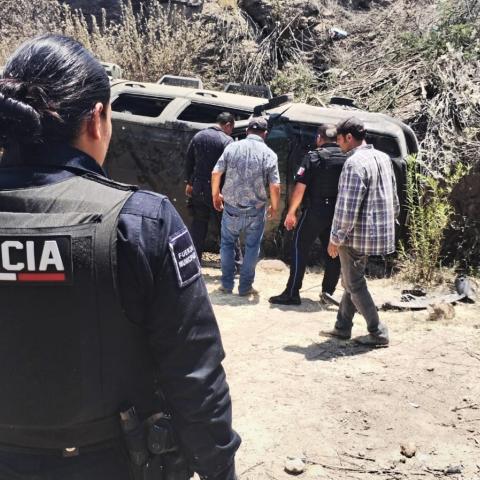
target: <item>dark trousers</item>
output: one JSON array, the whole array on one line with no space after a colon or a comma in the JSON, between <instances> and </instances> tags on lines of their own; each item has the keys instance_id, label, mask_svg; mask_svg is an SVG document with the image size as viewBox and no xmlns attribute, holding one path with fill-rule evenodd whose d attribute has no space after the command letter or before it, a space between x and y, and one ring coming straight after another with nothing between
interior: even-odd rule
<instances>
[{"instance_id":1,"label":"dark trousers","mask_svg":"<svg viewBox=\"0 0 480 480\"><path fill-rule=\"evenodd\" d=\"M69 458L62 457L61 453L47 455L11 452L0 449L0 480L133 480L127 453L123 447L119 446L85 453Z\"/></svg>"},{"instance_id":2,"label":"dark trousers","mask_svg":"<svg viewBox=\"0 0 480 480\"><path fill-rule=\"evenodd\" d=\"M193 220L191 226L190 231L195 248L199 259L201 260L203 255L205 240L207 235L210 218L213 217L215 224L220 232L222 213L215 210L213 206L211 194L207 196L202 192L192 195Z\"/></svg>"},{"instance_id":3,"label":"dark trousers","mask_svg":"<svg viewBox=\"0 0 480 480\"><path fill-rule=\"evenodd\" d=\"M338 249L341 262L342 278L342 283L344 291L337 316L335 328L342 331L351 332L353 324L353 318L356 312L361 313L365 319L369 333L379 337L383 337L388 339L388 330L386 326L380 322L378 312L373 300L368 290L365 275L365 270L368 258L350 247L340 246Z\"/></svg>"},{"instance_id":4,"label":"dark trousers","mask_svg":"<svg viewBox=\"0 0 480 480\"><path fill-rule=\"evenodd\" d=\"M298 222L293 238L292 257L290 268L290 273L287 285L287 294L296 296L301 288L310 251L316 239L319 238L321 242L321 252L325 262L325 270L322 285L322 291L331 294L335 291L340 275L340 260L337 258L333 259L328 255L327 251L335 206L335 202L331 201L314 208L305 208Z\"/></svg>"},{"instance_id":5,"label":"dark trousers","mask_svg":"<svg viewBox=\"0 0 480 480\"><path fill-rule=\"evenodd\" d=\"M198 256L201 261L203 253L205 241L207 236L210 219L213 218L219 235L221 231L222 212L217 211L213 205L210 182L203 182L195 181L193 187L192 202L193 218L190 230L190 234ZM239 240L235 245L235 263L240 266L242 262L242 254Z\"/></svg>"}]
</instances>

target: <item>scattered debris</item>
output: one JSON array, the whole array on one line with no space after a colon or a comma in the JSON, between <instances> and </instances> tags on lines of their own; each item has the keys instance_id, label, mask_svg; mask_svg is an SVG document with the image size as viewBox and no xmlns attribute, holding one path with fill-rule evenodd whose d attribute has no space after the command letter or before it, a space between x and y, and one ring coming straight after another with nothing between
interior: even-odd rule
<instances>
[{"instance_id":1,"label":"scattered debris","mask_svg":"<svg viewBox=\"0 0 480 480\"><path fill-rule=\"evenodd\" d=\"M444 474L446 475L450 475L461 474L462 472L462 466L460 465L456 465L458 466L449 466L444 470Z\"/></svg>"},{"instance_id":2,"label":"scattered debris","mask_svg":"<svg viewBox=\"0 0 480 480\"><path fill-rule=\"evenodd\" d=\"M353 459L363 460L371 462L376 462L376 459L367 457L364 454L360 453L356 454L358 455L353 455L346 452L342 454Z\"/></svg>"},{"instance_id":3,"label":"scattered debris","mask_svg":"<svg viewBox=\"0 0 480 480\"><path fill-rule=\"evenodd\" d=\"M465 295L463 300L467 303L475 303L475 291L470 281L467 277L461 275L456 278L454 283L456 291L461 295Z\"/></svg>"},{"instance_id":4,"label":"scattered debris","mask_svg":"<svg viewBox=\"0 0 480 480\"><path fill-rule=\"evenodd\" d=\"M298 458L288 458L285 463L285 465L284 470L288 473L294 475L298 475L304 472L306 468L305 462L302 459Z\"/></svg>"},{"instance_id":5,"label":"scattered debris","mask_svg":"<svg viewBox=\"0 0 480 480\"><path fill-rule=\"evenodd\" d=\"M474 291L468 278L460 276L455 279L455 287L456 293L448 294L435 297L429 297L423 289L416 287L410 290L403 290L400 301L395 300L386 302L378 308L382 310L424 310L430 307L434 308L438 305L453 304L460 301L468 303L475 303ZM434 316L429 320L439 320ZM444 318L453 318L453 316ZM454 311L453 308L449 311Z\"/></svg>"},{"instance_id":6,"label":"scattered debris","mask_svg":"<svg viewBox=\"0 0 480 480\"><path fill-rule=\"evenodd\" d=\"M411 289L405 289L401 291L402 297L405 295L411 295L417 297L423 297L427 295L426 289L420 286L416 286Z\"/></svg>"},{"instance_id":7,"label":"scattered debris","mask_svg":"<svg viewBox=\"0 0 480 480\"><path fill-rule=\"evenodd\" d=\"M451 409L452 412L456 412L460 410L469 409L475 409L475 410L480 408L480 404L477 404L473 403L475 404L470 404L465 406L459 407L455 407Z\"/></svg>"},{"instance_id":8,"label":"scattered debris","mask_svg":"<svg viewBox=\"0 0 480 480\"><path fill-rule=\"evenodd\" d=\"M412 458L416 454L417 448L414 442L408 442L407 443L401 444L400 447L400 453L404 456L408 458Z\"/></svg>"},{"instance_id":9,"label":"scattered debris","mask_svg":"<svg viewBox=\"0 0 480 480\"><path fill-rule=\"evenodd\" d=\"M435 321L451 319L455 318L455 312L454 308L450 303L441 303L435 304L428 307L428 313L429 311L428 320L431 321Z\"/></svg>"},{"instance_id":10,"label":"scattered debris","mask_svg":"<svg viewBox=\"0 0 480 480\"><path fill-rule=\"evenodd\" d=\"M340 40L345 38L348 37L348 32L345 31L336 27L332 27L329 31L330 37L333 40Z\"/></svg>"}]
</instances>

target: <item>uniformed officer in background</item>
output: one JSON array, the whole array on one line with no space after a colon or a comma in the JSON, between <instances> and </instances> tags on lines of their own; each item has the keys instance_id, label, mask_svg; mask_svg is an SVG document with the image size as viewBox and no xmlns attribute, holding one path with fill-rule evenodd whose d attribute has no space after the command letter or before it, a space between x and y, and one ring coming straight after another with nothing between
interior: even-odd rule
<instances>
[{"instance_id":1,"label":"uniformed officer in background","mask_svg":"<svg viewBox=\"0 0 480 480\"><path fill-rule=\"evenodd\" d=\"M0 327L3 337L0 346L0 479L77 480L125 480L133 478L125 446L138 467L149 469L155 462L143 446L143 426L134 426L158 412L159 389L168 403L177 440L191 468L204 479L234 480L234 455L241 441L231 426L231 402L222 362L224 355L219 331L199 268L199 262L186 227L166 197L107 180L102 168L111 136L110 84L104 69L85 48L70 38L48 34L25 42L7 62L0 83L0 145L5 151L0 168ZM130 443L123 440L119 414L128 410L132 416L122 417L125 430L136 435ZM140 471L140 478L172 479L163 469L160 473Z\"/></svg>"},{"instance_id":2,"label":"uniformed officer in background","mask_svg":"<svg viewBox=\"0 0 480 480\"><path fill-rule=\"evenodd\" d=\"M214 167L226 147L233 142L232 134L235 123L234 115L226 111L218 115L216 124L195 134L188 147L186 156L185 179L186 186L185 191L186 196L191 198L193 214L193 218L190 231L199 259L202 259L204 244L207 235L210 218L213 217L220 233L221 218L222 214L214 208L211 195L211 174Z\"/></svg>"},{"instance_id":3,"label":"uniformed officer in background","mask_svg":"<svg viewBox=\"0 0 480 480\"><path fill-rule=\"evenodd\" d=\"M306 154L296 174L295 179L296 184L290 200L289 209L284 224L287 231L297 227L293 237L292 256L290 268L290 273L286 288L280 295L270 297L269 301L273 304L292 305L301 305L300 292L310 251L316 238L320 239L322 248L321 252L325 263L325 270L322 285L321 301L325 303L334 301L331 296L334 292L340 276L340 263L337 258L333 259L327 254L327 250L341 171L346 158L336 143L336 129L334 125L323 125L319 127L316 142L318 148ZM306 204L297 225L296 211L306 196Z\"/></svg>"}]
</instances>

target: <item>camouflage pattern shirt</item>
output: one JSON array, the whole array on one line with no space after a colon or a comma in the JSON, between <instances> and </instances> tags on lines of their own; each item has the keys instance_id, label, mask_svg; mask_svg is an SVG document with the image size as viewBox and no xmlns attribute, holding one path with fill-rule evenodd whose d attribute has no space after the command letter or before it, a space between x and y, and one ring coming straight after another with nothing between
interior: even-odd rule
<instances>
[{"instance_id":1,"label":"camouflage pattern shirt","mask_svg":"<svg viewBox=\"0 0 480 480\"><path fill-rule=\"evenodd\" d=\"M267 186L271 184L279 184L280 180L277 155L268 147L260 136L251 133L245 139L229 144L213 169L213 173L224 173L225 181L222 191L225 202L237 208L261 208L265 206L268 198Z\"/></svg>"}]
</instances>

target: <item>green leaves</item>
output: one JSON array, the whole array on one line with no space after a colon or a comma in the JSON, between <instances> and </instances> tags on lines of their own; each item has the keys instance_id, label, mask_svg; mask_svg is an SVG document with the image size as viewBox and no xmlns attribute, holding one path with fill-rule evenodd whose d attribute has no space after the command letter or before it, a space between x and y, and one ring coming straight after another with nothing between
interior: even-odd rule
<instances>
[{"instance_id":1,"label":"green leaves","mask_svg":"<svg viewBox=\"0 0 480 480\"><path fill-rule=\"evenodd\" d=\"M441 252L444 234L452 219L454 209L450 201L450 194L457 183L469 172L470 168L460 162L444 167L442 171L436 172L431 171L415 156L409 156L407 160L407 175L406 198L408 238L401 246L400 251L403 269L412 282L429 283L435 281L438 268L442 262Z\"/></svg>"}]
</instances>

